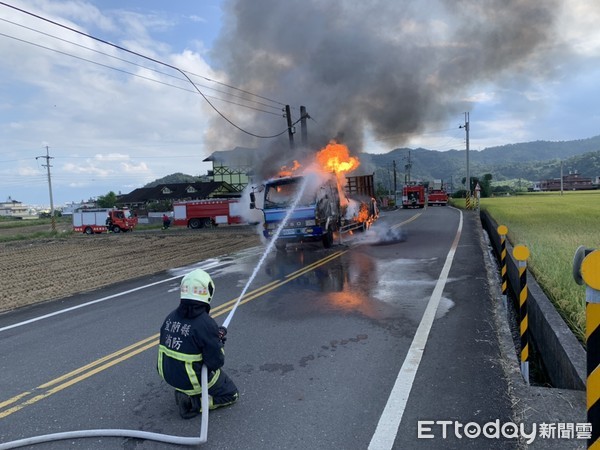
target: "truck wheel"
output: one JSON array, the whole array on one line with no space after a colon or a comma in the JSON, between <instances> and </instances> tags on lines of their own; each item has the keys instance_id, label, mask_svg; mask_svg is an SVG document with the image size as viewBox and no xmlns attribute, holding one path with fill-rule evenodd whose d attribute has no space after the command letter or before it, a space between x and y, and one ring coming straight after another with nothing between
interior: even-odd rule
<instances>
[{"instance_id":1,"label":"truck wheel","mask_svg":"<svg viewBox=\"0 0 600 450\"><path fill-rule=\"evenodd\" d=\"M189 220L189 227L195 229L196 229L200 228L201 224L200 220L196 218Z\"/></svg>"},{"instance_id":2,"label":"truck wheel","mask_svg":"<svg viewBox=\"0 0 600 450\"><path fill-rule=\"evenodd\" d=\"M286 242L284 241L276 241L275 244L276 249L279 251L285 251L286 247Z\"/></svg>"},{"instance_id":3,"label":"truck wheel","mask_svg":"<svg viewBox=\"0 0 600 450\"><path fill-rule=\"evenodd\" d=\"M122 230L118 227L120 226L114 225L116 226L113 226L112 230L114 233L118 233Z\"/></svg>"},{"instance_id":4,"label":"truck wheel","mask_svg":"<svg viewBox=\"0 0 600 450\"><path fill-rule=\"evenodd\" d=\"M88 235L92 235L93 233L93 229L91 227L87 227L84 229L84 233Z\"/></svg>"},{"instance_id":5,"label":"truck wheel","mask_svg":"<svg viewBox=\"0 0 600 450\"><path fill-rule=\"evenodd\" d=\"M333 244L333 233L330 228L323 236L323 244L324 248L331 248Z\"/></svg>"},{"instance_id":6,"label":"truck wheel","mask_svg":"<svg viewBox=\"0 0 600 450\"><path fill-rule=\"evenodd\" d=\"M212 228L213 226L212 220L210 218L206 218L205 220L204 218L203 227L206 228Z\"/></svg>"}]
</instances>

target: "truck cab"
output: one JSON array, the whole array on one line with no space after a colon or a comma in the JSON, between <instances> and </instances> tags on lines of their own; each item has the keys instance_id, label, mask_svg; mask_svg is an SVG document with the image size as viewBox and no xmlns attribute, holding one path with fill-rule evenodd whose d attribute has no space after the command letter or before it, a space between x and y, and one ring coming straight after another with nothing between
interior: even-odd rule
<instances>
[{"instance_id":1,"label":"truck cab","mask_svg":"<svg viewBox=\"0 0 600 450\"><path fill-rule=\"evenodd\" d=\"M341 217L340 198L335 177L330 177L325 182L315 183L301 175L293 177L284 177L270 180L265 183L263 193L263 205L262 209L264 216L263 234L265 238L272 239L292 206L295 206L288 219L277 238L276 248L281 249L289 242L322 241L325 248L329 248L333 243L333 233L339 229ZM252 192L251 199L254 206L255 196Z\"/></svg>"}]
</instances>

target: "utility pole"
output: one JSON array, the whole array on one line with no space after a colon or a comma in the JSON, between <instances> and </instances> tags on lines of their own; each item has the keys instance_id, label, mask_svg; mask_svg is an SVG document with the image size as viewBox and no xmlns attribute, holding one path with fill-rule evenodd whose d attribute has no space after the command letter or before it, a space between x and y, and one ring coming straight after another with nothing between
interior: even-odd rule
<instances>
[{"instance_id":1,"label":"utility pole","mask_svg":"<svg viewBox=\"0 0 600 450\"><path fill-rule=\"evenodd\" d=\"M396 167L396 163L394 159L393 161L393 171L394 189L394 196L396 196L397 188L397 178Z\"/></svg>"},{"instance_id":2,"label":"utility pole","mask_svg":"<svg viewBox=\"0 0 600 450\"><path fill-rule=\"evenodd\" d=\"M397 206L397 177L396 166L396 162L397 161L393 160L393 196L394 206Z\"/></svg>"},{"instance_id":3,"label":"utility pole","mask_svg":"<svg viewBox=\"0 0 600 450\"><path fill-rule=\"evenodd\" d=\"M467 198L467 204L470 204L471 190L470 170L469 167L469 112L465 112L465 124L458 127L461 128L465 128L466 136L466 186L467 190L466 194Z\"/></svg>"},{"instance_id":4,"label":"utility pole","mask_svg":"<svg viewBox=\"0 0 600 450\"><path fill-rule=\"evenodd\" d=\"M560 194L562 197L563 193L563 186L564 188L563 181L563 162L561 159L561 163L560 180Z\"/></svg>"},{"instance_id":5,"label":"utility pole","mask_svg":"<svg viewBox=\"0 0 600 450\"><path fill-rule=\"evenodd\" d=\"M311 117L307 114L305 106L300 106L301 124L301 138L302 146L306 148L308 147L307 128L307 120Z\"/></svg>"},{"instance_id":6,"label":"utility pole","mask_svg":"<svg viewBox=\"0 0 600 450\"><path fill-rule=\"evenodd\" d=\"M50 163L50 159L54 159L49 156L49 148L50 147L46 146L46 156L40 156L36 157L36 160L40 158L46 158L46 164L42 166L47 168L47 173L49 189L50 204L51 224L51 228L53 232L56 232L56 223L54 210L52 190L51 179L50 167L51 167Z\"/></svg>"},{"instance_id":7,"label":"utility pole","mask_svg":"<svg viewBox=\"0 0 600 450\"><path fill-rule=\"evenodd\" d=\"M411 178L411 173L410 175L411 167L411 152L409 149L408 154L408 161L406 165L405 166L405 184L410 184Z\"/></svg>"},{"instance_id":8,"label":"utility pole","mask_svg":"<svg viewBox=\"0 0 600 450\"><path fill-rule=\"evenodd\" d=\"M290 150L294 150L295 147L294 142L293 132L294 134L292 123L290 106L286 104L285 109L285 116L287 120L288 133L290 145Z\"/></svg>"}]
</instances>

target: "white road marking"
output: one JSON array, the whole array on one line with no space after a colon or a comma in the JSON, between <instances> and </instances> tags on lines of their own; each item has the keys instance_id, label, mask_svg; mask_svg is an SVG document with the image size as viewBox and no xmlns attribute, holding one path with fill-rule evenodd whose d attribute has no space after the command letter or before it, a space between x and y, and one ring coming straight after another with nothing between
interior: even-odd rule
<instances>
[{"instance_id":1,"label":"white road marking","mask_svg":"<svg viewBox=\"0 0 600 450\"><path fill-rule=\"evenodd\" d=\"M163 280L140 286L132 289L91 301L75 306L56 311L55 312L40 316L21 322L0 328L0 332L19 327L46 319L58 315L99 303L118 297L123 296L150 287L171 281L183 277L188 271L180 273L180 274ZM208 264L194 265L193 268L201 268L205 270L219 266L221 264L219 261L211 260Z\"/></svg>"},{"instance_id":2,"label":"white road marking","mask_svg":"<svg viewBox=\"0 0 600 450\"><path fill-rule=\"evenodd\" d=\"M369 446L369 450L383 450L392 449L397 435L399 426L405 410L406 406L423 353L448 276L461 235L463 222L463 214L459 209L460 217L459 224L455 238L448 254L444 265L407 354L396 380Z\"/></svg>"}]
</instances>

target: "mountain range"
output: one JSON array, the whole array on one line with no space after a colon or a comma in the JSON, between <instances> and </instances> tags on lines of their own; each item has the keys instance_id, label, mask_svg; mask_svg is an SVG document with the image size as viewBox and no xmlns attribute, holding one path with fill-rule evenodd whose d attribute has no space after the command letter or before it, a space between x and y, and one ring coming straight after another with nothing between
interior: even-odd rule
<instances>
[{"instance_id":1,"label":"mountain range","mask_svg":"<svg viewBox=\"0 0 600 450\"><path fill-rule=\"evenodd\" d=\"M510 180L517 180L525 186L529 183L560 177L562 168L563 174L577 172L583 177L595 178L600 176L600 135L586 139L567 141L539 141L519 143L487 148L480 151L469 150L469 160L470 176L480 178L490 173L494 184ZM466 176L466 150L451 150L442 152L420 148L397 148L385 154L375 154L363 153L359 155L361 166L358 170L362 174L374 173L375 183L386 191L392 191L394 184L394 165L396 174L396 187L400 187L409 176L411 181L430 181L434 179L440 179L460 190L462 181ZM172 183L204 180L207 175L195 176L179 173L169 175L146 185L148 187L163 183ZM244 151L239 148L235 151Z\"/></svg>"},{"instance_id":2,"label":"mountain range","mask_svg":"<svg viewBox=\"0 0 600 450\"><path fill-rule=\"evenodd\" d=\"M561 163L563 174L577 172L583 177L595 178L600 175L600 136L590 138L570 141L540 141L519 143L487 148L480 151L469 151L469 166L470 176L482 178L484 174L492 174L492 182L499 182L518 179L524 182L531 182L561 177ZM466 177L466 150L452 150L443 152L424 149L397 148L385 154L361 154L361 162L375 174L376 183L388 184L393 183L393 170L395 162L397 185L401 185L409 175L411 180L429 181L435 179L441 179L459 189L462 179Z\"/></svg>"}]
</instances>

